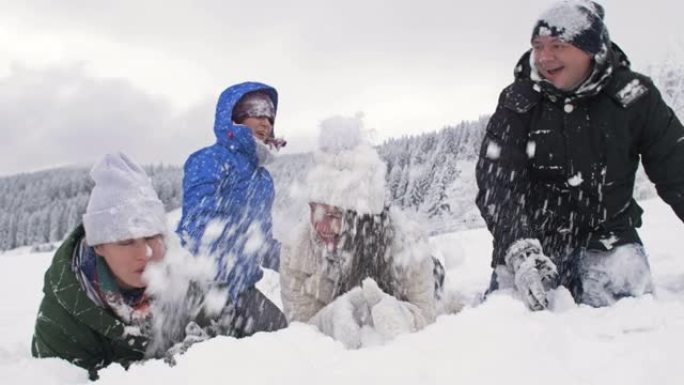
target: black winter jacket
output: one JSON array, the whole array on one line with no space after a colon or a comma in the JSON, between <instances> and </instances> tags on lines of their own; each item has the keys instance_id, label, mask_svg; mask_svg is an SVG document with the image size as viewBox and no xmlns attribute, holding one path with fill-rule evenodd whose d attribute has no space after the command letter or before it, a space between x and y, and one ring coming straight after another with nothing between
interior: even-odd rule
<instances>
[{"instance_id":1,"label":"black winter jacket","mask_svg":"<svg viewBox=\"0 0 684 385\"><path fill-rule=\"evenodd\" d=\"M526 238L536 238L540 240L547 255L556 260L577 247L606 250L618 245L640 241L635 229L641 225L641 209L632 197L637 167L640 157L649 178L655 183L659 195L684 221L684 128L673 112L664 102L650 79L629 69L627 58L614 44L610 56L613 73L600 92L581 98L564 97L545 92L530 77L529 52L524 54L517 66L515 82L502 91L495 114L489 121L476 172L479 189L477 204L494 238L493 267L504 263L505 254L513 242Z\"/></svg>"}]
</instances>

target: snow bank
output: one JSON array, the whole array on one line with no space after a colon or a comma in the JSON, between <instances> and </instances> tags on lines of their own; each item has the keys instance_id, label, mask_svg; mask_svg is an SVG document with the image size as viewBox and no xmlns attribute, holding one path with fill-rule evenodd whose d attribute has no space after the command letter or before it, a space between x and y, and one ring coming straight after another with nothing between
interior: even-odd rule
<instances>
[{"instance_id":1,"label":"snow bank","mask_svg":"<svg viewBox=\"0 0 684 385\"><path fill-rule=\"evenodd\" d=\"M655 200L643 203L646 212L641 233L650 256L658 296L622 299L614 307L599 309L575 305L565 290L557 290L551 297L552 311L532 313L506 293L495 294L485 303L467 308L457 315L443 316L434 324L415 334L404 335L385 345L351 351L307 325L296 324L276 333L261 333L246 339L218 338L195 345L171 367L160 361L151 361L131 367L127 372L117 365L101 371L101 384L223 384L242 381L252 384L292 383L333 384L367 383L380 384L555 384L679 384L684 376L684 367L680 364L684 330L684 263L677 240L684 226L662 202ZM51 384L87 383L87 375L80 370L58 360L37 360L30 357L29 345L36 310L41 297L42 275L49 262L50 254L1 254L0 290L3 294L3 311L0 317L0 381L4 384L32 383ZM431 239L448 261L448 285L474 302L488 283L491 239L485 229L446 234ZM269 282L260 284L273 295L278 292L274 274L268 274Z\"/></svg>"}]
</instances>

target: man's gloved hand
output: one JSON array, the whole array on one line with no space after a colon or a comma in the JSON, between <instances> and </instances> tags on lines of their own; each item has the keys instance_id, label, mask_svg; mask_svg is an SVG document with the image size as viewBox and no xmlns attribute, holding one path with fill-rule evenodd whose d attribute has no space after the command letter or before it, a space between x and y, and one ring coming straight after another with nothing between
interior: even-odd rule
<instances>
[{"instance_id":1,"label":"man's gloved hand","mask_svg":"<svg viewBox=\"0 0 684 385\"><path fill-rule=\"evenodd\" d=\"M538 240L534 239L524 239L516 242L511 246L505 258L506 265L513 272L515 286L517 290L526 302L530 309L535 310L542 310L548 308L547 291L556 286L558 279L558 272L556 266L548 257L543 254L542 248Z\"/></svg>"},{"instance_id":2,"label":"man's gloved hand","mask_svg":"<svg viewBox=\"0 0 684 385\"><path fill-rule=\"evenodd\" d=\"M361 336L361 328L370 323L370 310L360 287L357 287L338 297L332 302L318 312L309 322L317 327L323 333L341 342L348 348L360 348L362 343Z\"/></svg>"}]
</instances>

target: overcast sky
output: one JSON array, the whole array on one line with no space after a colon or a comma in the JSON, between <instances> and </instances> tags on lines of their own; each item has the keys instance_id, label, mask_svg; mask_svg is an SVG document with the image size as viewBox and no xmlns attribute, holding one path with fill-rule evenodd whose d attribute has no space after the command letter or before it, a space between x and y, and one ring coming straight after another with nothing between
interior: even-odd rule
<instances>
[{"instance_id":1,"label":"overcast sky","mask_svg":"<svg viewBox=\"0 0 684 385\"><path fill-rule=\"evenodd\" d=\"M169 0L131 1L62 0L0 0L0 145L0 176L61 165L92 163L106 151L124 150L141 163L182 164L189 153L213 142L213 112L216 98L225 87L238 82L255 79L276 86L281 98L275 133L288 139L287 151L306 151L313 147L318 122L333 114L364 113L366 125L374 130L377 143L387 138L435 130L494 111L499 91L511 81L513 65L529 45L530 32L536 19L550 0L412 1L397 0L291 1ZM607 24L613 39L626 51L637 71L662 60L672 52L684 52L684 32L680 31L684 2L669 0L603 0Z\"/></svg>"}]
</instances>

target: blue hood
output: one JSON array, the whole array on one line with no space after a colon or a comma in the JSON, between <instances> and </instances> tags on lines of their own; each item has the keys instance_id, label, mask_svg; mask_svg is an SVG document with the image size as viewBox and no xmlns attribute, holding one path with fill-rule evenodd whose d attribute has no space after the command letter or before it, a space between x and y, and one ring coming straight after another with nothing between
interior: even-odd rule
<instances>
[{"instance_id":1,"label":"blue hood","mask_svg":"<svg viewBox=\"0 0 684 385\"><path fill-rule=\"evenodd\" d=\"M232 119L233 110L238 101L247 93L262 90L267 92L270 96L277 112L278 100L278 95L276 89L266 84L255 82L244 82L230 87L223 91L220 96L217 103L215 116L214 131L217 139L217 143L228 145L229 140L237 140L238 146L248 153L255 152L255 146L251 131L248 127L241 125L233 124Z\"/></svg>"}]
</instances>

